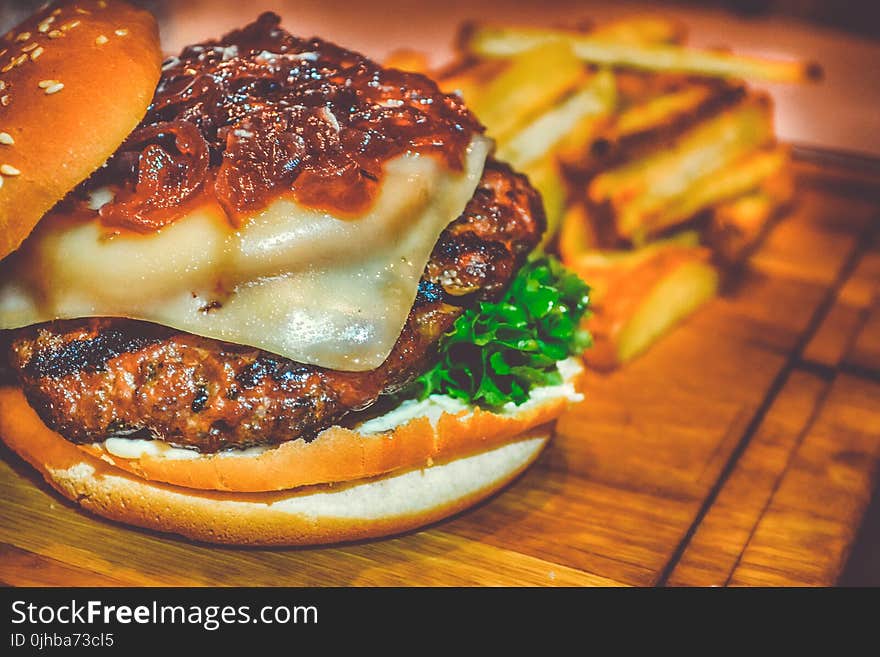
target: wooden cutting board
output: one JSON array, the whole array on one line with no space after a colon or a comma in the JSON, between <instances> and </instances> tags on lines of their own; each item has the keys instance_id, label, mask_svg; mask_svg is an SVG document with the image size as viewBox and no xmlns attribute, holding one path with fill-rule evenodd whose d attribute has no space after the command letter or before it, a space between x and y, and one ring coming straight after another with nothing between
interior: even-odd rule
<instances>
[{"instance_id":1,"label":"wooden cutting board","mask_svg":"<svg viewBox=\"0 0 880 657\"><path fill-rule=\"evenodd\" d=\"M870 498L880 453L880 178L857 170L801 161L798 165L799 205L776 225L727 293L708 305L639 360L615 374L590 376L586 400L560 420L557 436L534 467L502 493L461 515L414 534L338 547L299 549L233 549L193 544L181 539L133 529L92 517L53 493L24 463L6 450L0 457L0 581L12 585L788 585L834 584L841 571Z\"/></svg>"}]
</instances>

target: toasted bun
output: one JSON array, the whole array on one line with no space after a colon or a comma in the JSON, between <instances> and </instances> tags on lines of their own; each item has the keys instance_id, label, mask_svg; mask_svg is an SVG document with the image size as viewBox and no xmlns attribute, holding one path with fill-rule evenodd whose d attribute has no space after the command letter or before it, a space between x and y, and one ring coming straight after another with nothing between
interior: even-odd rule
<instances>
[{"instance_id":1,"label":"toasted bun","mask_svg":"<svg viewBox=\"0 0 880 657\"><path fill-rule=\"evenodd\" d=\"M145 479L196 489L242 492L276 491L317 484L344 482L371 477L402 469L423 467L430 464L484 451L504 444L535 427L549 423L561 415L571 402L568 396L562 394L532 401L513 412L495 413L475 408L453 413L445 412L434 420L422 415L386 432L367 434L337 426L326 429L311 442L291 441L253 456L203 455L182 459L146 454L136 458L124 458L109 452L103 443L80 445L80 449L121 469ZM567 381L573 393L578 387L583 370L576 360L567 361L569 371ZM5 402L20 408L29 408L21 395L18 400Z\"/></svg>"},{"instance_id":2,"label":"toasted bun","mask_svg":"<svg viewBox=\"0 0 880 657\"><path fill-rule=\"evenodd\" d=\"M423 467L397 471L389 475L334 485L311 486L277 492L224 492L199 490L146 480L87 453L48 429L26 403L19 389L4 388L0 390L0 435L10 448L39 470L50 485L88 510L111 519L146 528L179 534L200 541L245 545L301 545L335 543L400 533L434 522L469 507L509 483L536 458L552 433L552 422L531 429L519 435L509 435L505 442L474 454ZM475 444L480 444L479 423L462 427L474 434Z\"/></svg>"},{"instance_id":3,"label":"toasted bun","mask_svg":"<svg viewBox=\"0 0 880 657\"><path fill-rule=\"evenodd\" d=\"M1 137L0 150L0 181L0 259L15 250L47 211L107 160L144 116L159 80L162 60L155 20L150 14L119 0L81 0L56 2L7 33L0 44L0 131L13 138Z\"/></svg>"}]
</instances>

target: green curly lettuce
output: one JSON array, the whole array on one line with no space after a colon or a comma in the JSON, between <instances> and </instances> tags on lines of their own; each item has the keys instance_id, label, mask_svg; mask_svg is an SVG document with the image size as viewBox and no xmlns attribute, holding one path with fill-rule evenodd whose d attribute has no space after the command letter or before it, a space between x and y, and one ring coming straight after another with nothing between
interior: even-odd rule
<instances>
[{"instance_id":1,"label":"green curly lettuce","mask_svg":"<svg viewBox=\"0 0 880 657\"><path fill-rule=\"evenodd\" d=\"M580 353L592 343L590 335L581 328L581 321L589 307L589 286L552 256L538 254L530 259L520 270L503 299L499 303L482 302L475 308L468 310L456 320L451 331L443 336L438 343L438 362L416 380L409 392L421 399L433 394L443 394L465 402L487 407L499 407L509 402L519 405L527 401L532 388L562 383L556 362Z\"/></svg>"}]
</instances>

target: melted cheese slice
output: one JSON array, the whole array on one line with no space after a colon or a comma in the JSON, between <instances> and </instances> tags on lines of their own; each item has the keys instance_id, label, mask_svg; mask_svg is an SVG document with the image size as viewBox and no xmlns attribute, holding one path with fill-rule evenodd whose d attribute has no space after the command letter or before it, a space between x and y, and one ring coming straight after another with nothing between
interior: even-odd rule
<instances>
[{"instance_id":1,"label":"melted cheese slice","mask_svg":"<svg viewBox=\"0 0 880 657\"><path fill-rule=\"evenodd\" d=\"M157 233L146 235L111 235L97 222L74 222L59 216L47 215L20 250L0 265L0 329L16 328L54 319L99 316L126 317L154 322L199 335L256 347L293 360L337 370L364 371L380 366L397 340L414 301L421 276L441 231L464 210L480 179L491 142L479 136L470 143L463 172L450 171L433 157L407 154L388 162L379 194L369 212L356 219L344 219L302 207L288 199L280 199L247 220L239 231L231 229L218 207L204 206Z\"/></svg>"}]
</instances>

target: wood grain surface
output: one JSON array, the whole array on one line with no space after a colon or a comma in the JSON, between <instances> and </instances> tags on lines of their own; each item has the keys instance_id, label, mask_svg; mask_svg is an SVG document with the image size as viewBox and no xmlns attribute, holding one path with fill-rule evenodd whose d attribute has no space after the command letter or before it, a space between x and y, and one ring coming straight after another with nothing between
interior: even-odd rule
<instances>
[{"instance_id":1,"label":"wood grain surface","mask_svg":"<svg viewBox=\"0 0 880 657\"><path fill-rule=\"evenodd\" d=\"M51 491L22 461L4 450L0 466L0 582L13 585L657 585L831 585L838 579L873 490L880 454L880 253L877 241L880 194L877 179L803 162L798 165L799 201L794 211L774 226L746 269L730 281L726 291L629 367L609 375L590 375L586 400L561 419L556 437L537 463L505 491L473 509L420 532L352 545L304 549L235 549L193 544L181 539L129 528L89 516Z\"/></svg>"}]
</instances>

